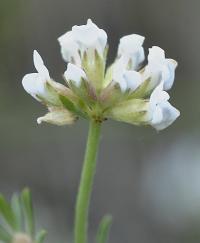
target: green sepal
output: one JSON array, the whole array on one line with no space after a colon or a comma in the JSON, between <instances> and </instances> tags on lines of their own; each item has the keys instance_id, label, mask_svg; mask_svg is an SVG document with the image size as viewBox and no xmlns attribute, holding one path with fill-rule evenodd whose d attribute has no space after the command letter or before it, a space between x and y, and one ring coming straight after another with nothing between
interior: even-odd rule
<instances>
[{"instance_id":1,"label":"green sepal","mask_svg":"<svg viewBox=\"0 0 200 243\"><path fill-rule=\"evenodd\" d=\"M49 82L45 82L45 87L44 85L45 92L45 96L38 94L36 94L36 96L40 101L42 103L47 106L51 105L52 106L60 106L61 104L60 99L59 101L59 97L58 90L54 89L56 88L52 86L52 82L54 81L47 81Z\"/></svg>"},{"instance_id":2,"label":"green sepal","mask_svg":"<svg viewBox=\"0 0 200 243\"><path fill-rule=\"evenodd\" d=\"M38 232L36 236L35 242L38 243L43 243L46 237L47 233L45 230L42 230Z\"/></svg>"},{"instance_id":3,"label":"green sepal","mask_svg":"<svg viewBox=\"0 0 200 243\"><path fill-rule=\"evenodd\" d=\"M97 50L95 48L94 53L92 53L84 52L82 60L82 66L85 72L90 83L94 86L98 93L102 88L105 70L106 56L106 49L105 51L102 58L101 54L100 56Z\"/></svg>"},{"instance_id":4,"label":"green sepal","mask_svg":"<svg viewBox=\"0 0 200 243\"><path fill-rule=\"evenodd\" d=\"M34 217L33 212L32 199L30 191L28 188L26 188L22 191L21 196L21 200L24 217L25 225L26 232L32 237L34 237L35 227Z\"/></svg>"},{"instance_id":5,"label":"green sepal","mask_svg":"<svg viewBox=\"0 0 200 243\"><path fill-rule=\"evenodd\" d=\"M76 96L76 99L75 101L76 103L78 98L82 100L88 105L91 105L96 103L97 97L95 89L91 83L90 83L86 80L82 78L80 85L80 86L77 87L75 83L72 80L68 81L68 84L70 88Z\"/></svg>"},{"instance_id":6,"label":"green sepal","mask_svg":"<svg viewBox=\"0 0 200 243\"><path fill-rule=\"evenodd\" d=\"M12 236L4 227L0 225L0 242L3 241L1 242L7 243L11 243L12 241Z\"/></svg>"},{"instance_id":7,"label":"green sepal","mask_svg":"<svg viewBox=\"0 0 200 243\"><path fill-rule=\"evenodd\" d=\"M109 233L112 222L112 217L111 215L107 215L103 217L99 225L96 238L96 243L106 243L108 241Z\"/></svg>"},{"instance_id":8,"label":"green sepal","mask_svg":"<svg viewBox=\"0 0 200 243\"><path fill-rule=\"evenodd\" d=\"M108 67L104 78L103 85L104 89L107 85L109 85L112 80L113 74L113 70L114 64L113 64Z\"/></svg>"},{"instance_id":9,"label":"green sepal","mask_svg":"<svg viewBox=\"0 0 200 243\"><path fill-rule=\"evenodd\" d=\"M1 196L0 194L0 215L2 215L7 224L14 230L17 230L17 224L16 220L15 215L10 205L5 199L2 194Z\"/></svg>"},{"instance_id":10,"label":"green sepal","mask_svg":"<svg viewBox=\"0 0 200 243\"><path fill-rule=\"evenodd\" d=\"M144 125L148 124L149 120L148 110L149 106L149 101L144 99L133 99L131 100L126 100L119 103L113 107L111 109L107 110L105 115L109 118L111 118L115 120L132 124L137 125Z\"/></svg>"},{"instance_id":11,"label":"green sepal","mask_svg":"<svg viewBox=\"0 0 200 243\"><path fill-rule=\"evenodd\" d=\"M62 103L65 108L78 116L80 116L84 118L87 118L86 114L85 114L78 109L74 104L74 103L69 100L66 96L59 95L59 97ZM80 103L83 107L83 103L80 102Z\"/></svg>"},{"instance_id":12,"label":"green sepal","mask_svg":"<svg viewBox=\"0 0 200 243\"><path fill-rule=\"evenodd\" d=\"M107 87L103 89L100 95L99 100L100 104L102 107L103 112L104 112L108 109L113 107L116 104L120 102L125 99L125 94L122 94L119 84L113 81L107 86Z\"/></svg>"},{"instance_id":13,"label":"green sepal","mask_svg":"<svg viewBox=\"0 0 200 243\"><path fill-rule=\"evenodd\" d=\"M151 80L150 78L146 80L137 88L137 89L128 95L128 99L134 99L147 97L150 93L152 89L151 86Z\"/></svg>"},{"instance_id":14,"label":"green sepal","mask_svg":"<svg viewBox=\"0 0 200 243\"><path fill-rule=\"evenodd\" d=\"M19 231L21 230L22 224L22 210L20 202L20 199L18 194L14 194L11 199L11 207L15 216L16 224L17 228L15 228Z\"/></svg>"},{"instance_id":15,"label":"green sepal","mask_svg":"<svg viewBox=\"0 0 200 243\"><path fill-rule=\"evenodd\" d=\"M103 58L104 58L106 64L107 55L108 55L109 46L108 43L105 47L103 54Z\"/></svg>"}]
</instances>

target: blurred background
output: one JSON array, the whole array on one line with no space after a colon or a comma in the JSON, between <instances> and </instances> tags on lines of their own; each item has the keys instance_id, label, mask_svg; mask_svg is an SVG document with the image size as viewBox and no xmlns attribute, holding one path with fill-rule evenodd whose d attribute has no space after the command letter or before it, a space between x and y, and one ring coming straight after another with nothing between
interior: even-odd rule
<instances>
[{"instance_id":1,"label":"blurred background","mask_svg":"<svg viewBox=\"0 0 200 243\"><path fill-rule=\"evenodd\" d=\"M171 96L171 101L181 112L181 117L169 128L159 133L150 128L138 127L111 121L105 122L103 126L101 145L90 213L90 235L92 240L96 232L97 226L102 216L106 213L111 213L114 219L109 243L161 243L175 242L180 243L195 243L200 241L200 94L199 58L200 30L200 0L153 0L149 1L141 0L29 0L0 0L0 191L9 198L14 191L20 191L24 186L28 186L32 189L38 223L38 227L42 226L49 231L47 243L64 242L72 242L73 221L75 198L79 182L88 126L86 122L80 120L74 126L64 127L58 127L45 124L40 126L36 125L36 118L46 113L46 108L35 101L22 89L21 80L26 73L34 72L32 57L32 51L36 48L44 59L52 77L58 81L63 82L62 74L67 68L61 57L57 38L76 24L85 24L88 17L99 26L107 31L110 45L109 62L114 59L120 37L132 33L136 33L146 36L145 47L146 51L153 45L158 45L166 51L166 55L178 61L179 65L174 86L170 92Z\"/></svg>"}]
</instances>

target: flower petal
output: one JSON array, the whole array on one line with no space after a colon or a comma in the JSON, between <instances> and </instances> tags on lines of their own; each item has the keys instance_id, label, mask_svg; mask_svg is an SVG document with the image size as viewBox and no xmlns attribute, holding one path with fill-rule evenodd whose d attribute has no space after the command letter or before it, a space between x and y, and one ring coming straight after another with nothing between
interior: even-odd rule
<instances>
[{"instance_id":1,"label":"flower petal","mask_svg":"<svg viewBox=\"0 0 200 243\"><path fill-rule=\"evenodd\" d=\"M73 64L69 63L67 67L67 69L64 74L64 78L65 76L66 80L70 80L75 82L76 86L79 87L81 83L81 80L82 78L86 80L87 78L85 72L80 68Z\"/></svg>"},{"instance_id":2,"label":"flower petal","mask_svg":"<svg viewBox=\"0 0 200 243\"><path fill-rule=\"evenodd\" d=\"M154 109L156 105L157 105L165 101L169 100L170 96L169 95L166 91L163 90L163 82L161 82L154 90L151 95L150 98L150 102L152 109Z\"/></svg>"},{"instance_id":3,"label":"flower petal","mask_svg":"<svg viewBox=\"0 0 200 243\"><path fill-rule=\"evenodd\" d=\"M161 84L157 86L153 92L150 97L149 106L149 117L151 117L151 119L150 124L155 128L158 130L161 130L167 127L173 123L180 114L181 113L168 102L168 101L170 97L166 91L163 91L163 81Z\"/></svg>"},{"instance_id":4,"label":"flower petal","mask_svg":"<svg viewBox=\"0 0 200 243\"><path fill-rule=\"evenodd\" d=\"M124 75L124 79L125 79L127 84L127 88L131 90L132 91L136 90L142 82L142 78L140 73L135 71L125 71Z\"/></svg>"},{"instance_id":5,"label":"flower petal","mask_svg":"<svg viewBox=\"0 0 200 243\"><path fill-rule=\"evenodd\" d=\"M59 43L61 47L61 52L63 59L67 62L75 63L76 65L81 66L81 61L79 53L79 46L75 41L73 38L72 33L72 31L68 31L60 37L58 39Z\"/></svg>"},{"instance_id":6,"label":"flower petal","mask_svg":"<svg viewBox=\"0 0 200 243\"><path fill-rule=\"evenodd\" d=\"M89 19L88 20L86 25L76 26L72 27L72 32L73 38L79 45L79 47L82 52L88 48L96 49L99 53L102 57L103 56L103 52L105 48L107 41L107 35L105 31L99 28Z\"/></svg>"},{"instance_id":7,"label":"flower petal","mask_svg":"<svg viewBox=\"0 0 200 243\"><path fill-rule=\"evenodd\" d=\"M151 121L151 125L157 130L162 130L166 128L172 124L179 116L181 112L174 107L168 102L162 102L164 103L160 104L158 109L160 110L159 113L162 113L162 120L161 118L161 114L160 114L158 119L158 114L154 114L153 120Z\"/></svg>"},{"instance_id":8,"label":"flower petal","mask_svg":"<svg viewBox=\"0 0 200 243\"><path fill-rule=\"evenodd\" d=\"M37 73L32 73L24 76L22 80L22 84L27 93L28 93L38 100L39 99L35 96L38 94L43 94L45 91L45 80Z\"/></svg>"},{"instance_id":9,"label":"flower petal","mask_svg":"<svg viewBox=\"0 0 200 243\"><path fill-rule=\"evenodd\" d=\"M128 35L121 38L120 41L118 51L118 56L128 56L131 62L131 69L137 69L144 60L145 58L144 54L144 50L142 46L145 38L142 36L135 34L130 34L132 35Z\"/></svg>"},{"instance_id":10,"label":"flower petal","mask_svg":"<svg viewBox=\"0 0 200 243\"><path fill-rule=\"evenodd\" d=\"M164 90L168 90L171 89L172 86L174 82L175 76L175 70L177 66L177 62L175 60L171 59L166 59L166 61L168 69L168 75L169 76L165 77L164 87Z\"/></svg>"},{"instance_id":11,"label":"flower petal","mask_svg":"<svg viewBox=\"0 0 200 243\"><path fill-rule=\"evenodd\" d=\"M153 46L152 48L149 48L148 63L148 64L145 68L145 74L151 76L151 81L153 84L157 84L161 81L165 82L164 83L164 90L168 90L172 87L174 80L175 74L175 70L177 66L177 62L175 60L171 59L166 59L164 50L157 46Z\"/></svg>"},{"instance_id":12,"label":"flower petal","mask_svg":"<svg viewBox=\"0 0 200 243\"><path fill-rule=\"evenodd\" d=\"M50 79L49 72L45 65L44 64L44 63L41 57L37 51L35 50L34 49L33 55L33 59L35 67L39 74L43 77L44 77L44 79L48 80Z\"/></svg>"}]
</instances>

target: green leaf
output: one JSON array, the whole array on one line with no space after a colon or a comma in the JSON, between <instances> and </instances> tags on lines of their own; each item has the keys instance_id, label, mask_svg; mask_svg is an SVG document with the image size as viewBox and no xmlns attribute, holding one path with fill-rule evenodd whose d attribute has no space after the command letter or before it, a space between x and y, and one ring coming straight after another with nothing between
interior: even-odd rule
<instances>
[{"instance_id":1,"label":"green leaf","mask_svg":"<svg viewBox=\"0 0 200 243\"><path fill-rule=\"evenodd\" d=\"M11 243L12 239L12 235L9 233L7 231L4 227L0 225L0 241L6 242L7 243Z\"/></svg>"},{"instance_id":2,"label":"green leaf","mask_svg":"<svg viewBox=\"0 0 200 243\"><path fill-rule=\"evenodd\" d=\"M110 227L111 227L112 220L112 216L108 215L104 216L99 225L98 232L97 230L96 242L99 243L106 243L108 239Z\"/></svg>"},{"instance_id":3,"label":"green leaf","mask_svg":"<svg viewBox=\"0 0 200 243\"><path fill-rule=\"evenodd\" d=\"M14 194L11 199L11 205L13 212L14 213L16 222L17 230L20 231L22 226L22 211L20 203L20 199L18 194Z\"/></svg>"},{"instance_id":4,"label":"green leaf","mask_svg":"<svg viewBox=\"0 0 200 243\"><path fill-rule=\"evenodd\" d=\"M47 233L45 230L42 230L38 232L36 236L36 243L43 243L46 237Z\"/></svg>"},{"instance_id":5,"label":"green leaf","mask_svg":"<svg viewBox=\"0 0 200 243\"><path fill-rule=\"evenodd\" d=\"M32 200L31 194L29 189L27 188L26 188L22 191L21 196L22 206L24 215L26 231L30 236L34 237L35 228L33 227L35 226L34 219L33 211Z\"/></svg>"},{"instance_id":6,"label":"green leaf","mask_svg":"<svg viewBox=\"0 0 200 243\"><path fill-rule=\"evenodd\" d=\"M0 195L0 216L1 214L9 226L11 226L11 228L15 230L17 229L17 225L14 213L11 207L7 201L5 199L3 195Z\"/></svg>"}]
</instances>

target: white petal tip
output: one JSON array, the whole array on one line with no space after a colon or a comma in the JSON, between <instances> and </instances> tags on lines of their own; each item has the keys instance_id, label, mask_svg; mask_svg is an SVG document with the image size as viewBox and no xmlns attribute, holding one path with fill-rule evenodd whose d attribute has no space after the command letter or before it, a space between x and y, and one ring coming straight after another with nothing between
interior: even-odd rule
<instances>
[{"instance_id":1,"label":"white petal tip","mask_svg":"<svg viewBox=\"0 0 200 243\"><path fill-rule=\"evenodd\" d=\"M40 63L42 61L43 62L41 57L38 51L36 50L33 51L33 56L34 62L40 60Z\"/></svg>"},{"instance_id":2,"label":"white petal tip","mask_svg":"<svg viewBox=\"0 0 200 243\"><path fill-rule=\"evenodd\" d=\"M89 24L93 23L91 19L90 18L87 20L87 24Z\"/></svg>"},{"instance_id":3,"label":"white petal tip","mask_svg":"<svg viewBox=\"0 0 200 243\"><path fill-rule=\"evenodd\" d=\"M38 51L36 50L34 50L33 53L33 55L39 55Z\"/></svg>"},{"instance_id":4,"label":"white petal tip","mask_svg":"<svg viewBox=\"0 0 200 243\"><path fill-rule=\"evenodd\" d=\"M37 69L41 69L39 67L44 65L42 58L36 49L35 51L34 49L33 54L33 58L34 64L38 72L40 71Z\"/></svg>"},{"instance_id":5,"label":"white petal tip","mask_svg":"<svg viewBox=\"0 0 200 243\"><path fill-rule=\"evenodd\" d=\"M40 117L41 118L37 118L37 123L39 126L42 122L42 118Z\"/></svg>"}]
</instances>

